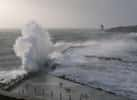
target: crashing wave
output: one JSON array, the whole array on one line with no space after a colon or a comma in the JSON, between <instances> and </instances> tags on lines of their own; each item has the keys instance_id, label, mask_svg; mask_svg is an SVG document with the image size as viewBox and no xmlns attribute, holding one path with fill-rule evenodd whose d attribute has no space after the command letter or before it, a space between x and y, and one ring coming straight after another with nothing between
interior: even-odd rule
<instances>
[{"instance_id":1,"label":"crashing wave","mask_svg":"<svg viewBox=\"0 0 137 100\"><path fill-rule=\"evenodd\" d=\"M14 45L14 50L16 54L20 59L21 57L22 63L22 69L26 70L28 72L36 72L46 67L49 67L45 64L49 63L50 60L61 58L63 51L64 53L67 49L71 48L89 46L87 45L92 45L96 44L92 41L93 42L77 43L69 43L61 42L54 44L52 42L48 33L48 32L41 28L41 26L34 22L30 22L24 27L21 33L21 36L17 38L17 39Z\"/></svg>"},{"instance_id":2,"label":"crashing wave","mask_svg":"<svg viewBox=\"0 0 137 100\"><path fill-rule=\"evenodd\" d=\"M29 72L37 71L41 69L40 67L44 67L43 66L48 59L49 53L50 55L53 50L53 45L50 39L50 37L47 31L46 33L45 30L44 30L37 24L33 22L32 22L28 24L27 24L24 29L23 29L21 33L22 35L17 39L15 44L14 46L14 50L17 56L21 58L22 62L22 68Z\"/></svg>"}]
</instances>

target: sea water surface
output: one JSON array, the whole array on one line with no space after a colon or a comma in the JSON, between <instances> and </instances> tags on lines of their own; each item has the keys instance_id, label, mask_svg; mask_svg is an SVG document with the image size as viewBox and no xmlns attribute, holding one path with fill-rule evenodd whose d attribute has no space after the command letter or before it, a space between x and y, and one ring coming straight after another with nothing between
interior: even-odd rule
<instances>
[{"instance_id":1,"label":"sea water surface","mask_svg":"<svg viewBox=\"0 0 137 100\"><path fill-rule=\"evenodd\" d=\"M92 87L100 88L106 91L112 92L119 95L127 96L133 99L137 98L137 64L137 34L135 33L117 33L99 32L95 32L88 30L89 31L75 30L59 31L51 30L50 32L51 40L55 43L64 43L65 45L70 44L75 44L75 45L68 47L70 48L64 51L64 55L57 59L54 60L60 64L54 71L50 72L50 74L61 77L76 82L87 85L87 86ZM1 32L0 35L0 69L2 72L1 76L8 77L12 74L7 75L7 74L4 76L4 71L6 72L12 70L20 68L21 62L19 58L15 56L15 54L13 50L13 46L15 39L19 36L19 32L17 31L13 31L15 32ZM14 74L13 77L15 77Z\"/></svg>"}]
</instances>

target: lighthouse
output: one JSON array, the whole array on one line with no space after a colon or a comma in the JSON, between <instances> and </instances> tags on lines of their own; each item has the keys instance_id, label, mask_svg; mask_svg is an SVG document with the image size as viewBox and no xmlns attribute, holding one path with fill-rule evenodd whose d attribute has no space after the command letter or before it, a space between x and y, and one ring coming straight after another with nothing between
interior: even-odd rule
<instances>
[{"instance_id":1,"label":"lighthouse","mask_svg":"<svg viewBox=\"0 0 137 100\"><path fill-rule=\"evenodd\" d=\"M104 25L102 23L100 26L101 31L104 31Z\"/></svg>"}]
</instances>

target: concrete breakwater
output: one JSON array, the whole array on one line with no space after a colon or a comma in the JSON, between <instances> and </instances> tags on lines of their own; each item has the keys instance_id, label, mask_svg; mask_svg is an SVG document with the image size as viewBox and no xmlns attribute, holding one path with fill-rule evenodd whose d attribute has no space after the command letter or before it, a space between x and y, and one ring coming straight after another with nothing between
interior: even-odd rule
<instances>
[{"instance_id":1,"label":"concrete breakwater","mask_svg":"<svg viewBox=\"0 0 137 100\"><path fill-rule=\"evenodd\" d=\"M1 92L1 94L20 99L31 100L111 100L129 100L128 98L120 96L117 96L113 94L105 92L104 91L93 88L85 87L87 86L82 86L82 85L70 82L69 81L58 78L55 77L50 75L46 75L42 74L32 78L32 79L27 80L21 84L17 87L11 90L12 91Z\"/></svg>"}]
</instances>

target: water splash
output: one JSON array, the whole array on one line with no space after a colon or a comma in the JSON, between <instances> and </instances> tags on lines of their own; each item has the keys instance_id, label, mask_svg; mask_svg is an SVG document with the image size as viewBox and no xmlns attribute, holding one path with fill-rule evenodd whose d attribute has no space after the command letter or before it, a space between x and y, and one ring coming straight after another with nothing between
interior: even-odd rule
<instances>
[{"instance_id":1,"label":"water splash","mask_svg":"<svg viewBox=\"0 0 137 100\"><path fill-rule=\"evenodd\" d=\"M42 64L43 64L48 60L48 56L53 50L53 45L50 39L50 37L47 31L43 30L40 25L39 25L34 22L31 22L26 25L25 26L22 31L21 34L23 34L19 37L17 39L14 45L14 50L16 54L20 59L21 57L22 63L22 68L29 72L36 71L40 70L42 66Z\"/></svg>"}]
</instances>

